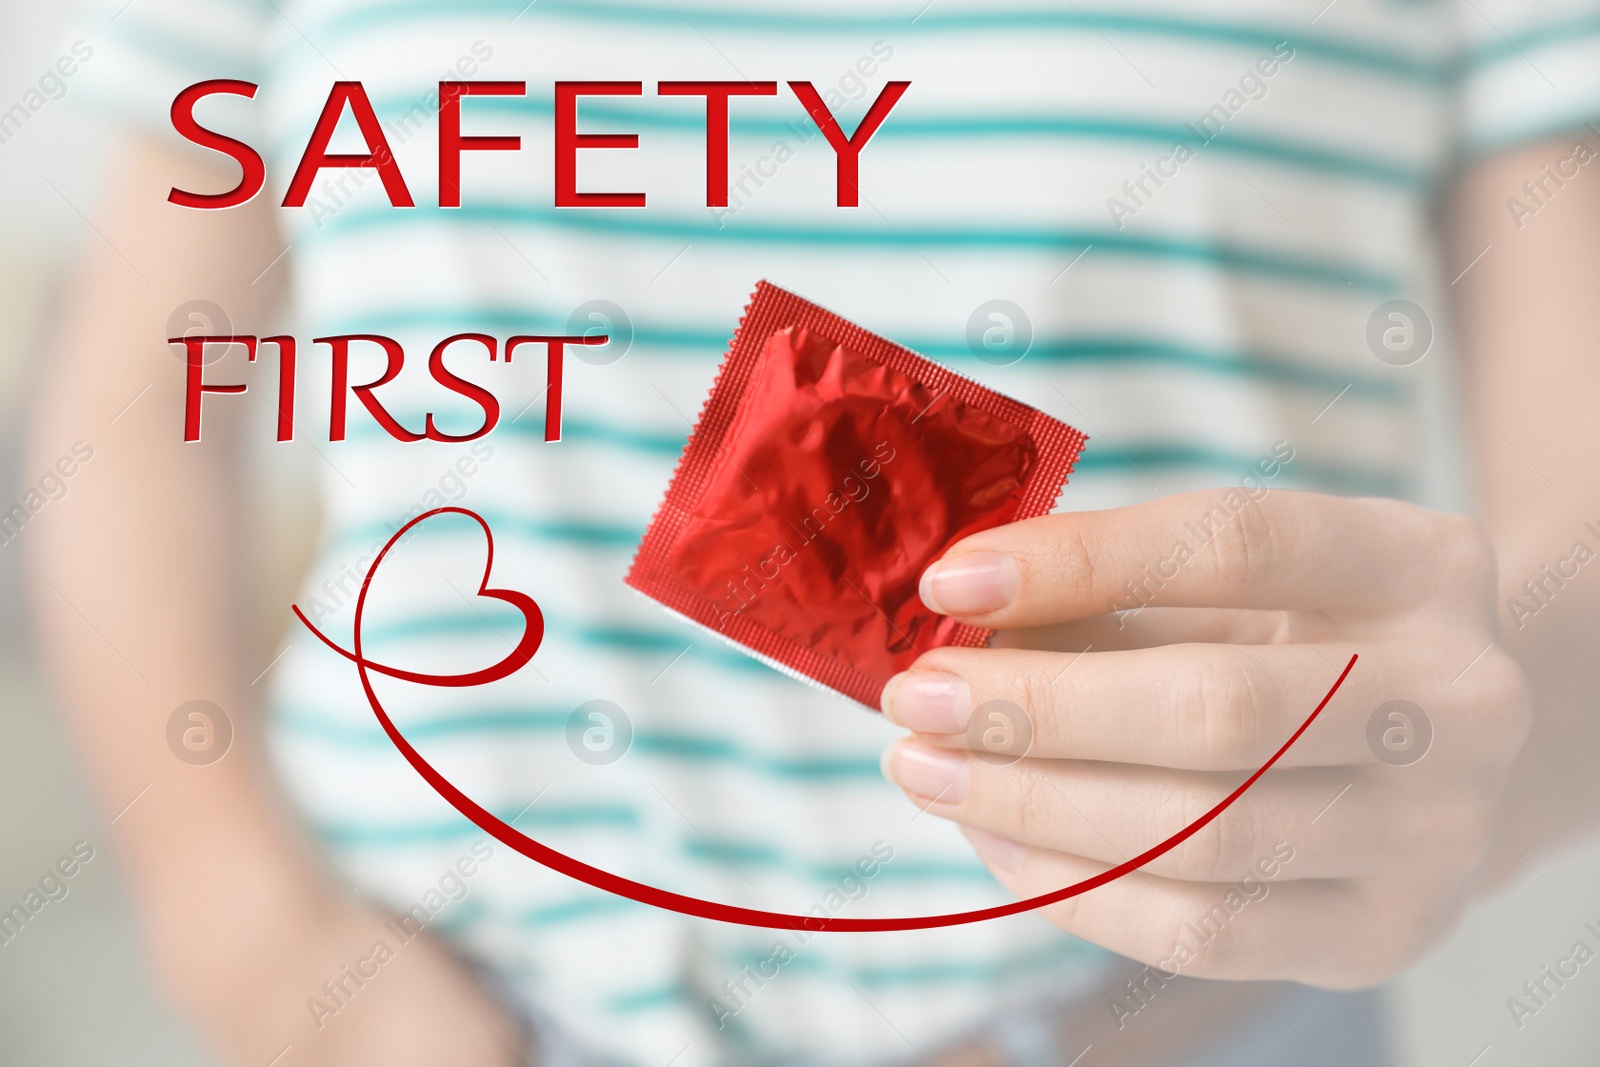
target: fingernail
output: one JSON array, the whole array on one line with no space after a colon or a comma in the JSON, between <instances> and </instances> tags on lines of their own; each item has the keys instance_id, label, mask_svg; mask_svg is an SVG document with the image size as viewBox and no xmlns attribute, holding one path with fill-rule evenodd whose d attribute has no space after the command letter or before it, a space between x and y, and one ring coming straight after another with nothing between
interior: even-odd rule
<instances>
[{"instance_id":1,"label":"fingernail","mask_svg":"<svg viewBox=\"0 0 1600 1067\"><path fill-rule=\"evenodd\" d=\"M978 551L938 561L923 573L919 585L919 595L927 607L941 614L968 615L988 613L1003 608L1016 597L1020 583L1019 569L1013 556L999 552Z\"/></svg>"},{"instance_id":2,"label":"fingernail","mask_svg":"<svg viewBox=\"0 0 1600 1067\"><path fill-rule=\"evenodd\" d=\"M970 827L962 826L961 830L982 859L988 864L1007 873L1013 873L1020 868L1026 852L1025 846L1013 840Z\"/></svg>"},{"instance_id":3,"label":"fingernail","mask_svg":"<svg viewBox=\"0 0 1600 1067\"><path fill-rule=\"evenodd\" d=\"M967 794L970 782L970 772L965 754L937 748L912 739L903 739L890 746L884 753L881 766L886 777L901 788L924 798L952 804L961 802Z\"/></svg>"},{"instance_id":4,"label":"fingernail","mask_svg":"<svg viewBox=\"0 0 1600 1067\"><path fill-rule=\"evenodd\" d=\"M897 725L919 732L942 734L957 734L965 731L972 712L972 703L969 685L959 677L938 671L919 670L899 673L886 686L881 699L881 706L886 717Z\"/></svg>"}]
</instances>

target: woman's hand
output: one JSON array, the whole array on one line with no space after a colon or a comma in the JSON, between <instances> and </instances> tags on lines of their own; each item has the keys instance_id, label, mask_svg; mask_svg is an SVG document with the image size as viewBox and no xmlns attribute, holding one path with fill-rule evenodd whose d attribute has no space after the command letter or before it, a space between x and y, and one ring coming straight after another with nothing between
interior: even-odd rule
<instances>
[{"instance_id":1,"label":"woman's hand","mask_svg":"<svg viewBox=\"0 0 1600 1067\"><path fill-rule=\"evenodd\" d=\"M883 709L891 720L916 732L885 752L885 772L930 813L959 822L996 878L1021 897L1042 894L1107 869L1147 849L1207 811L1271 756L1311 712L1354 652L1361 657L1334 700L1279 764L1210 825L1142 870L1042 911L1058 927L1136 959L1197 977L1294 980L1334 988L1366 987L1394 975L1451 923L1492 834L1495 804L1530 723L1529 701L1521 670L1501 648L1495 620L1496 568L1493 548L1471 520L1398 502L1276 491L1254 500L1235 489L1185 494L1114 511L1047 516L975 534L954 547L922 577L927 606L970 623L1009 632L996 644L1041 643L1069 652L1010 647L933 649L886 686Z\"/></svg>"}]
</instances>

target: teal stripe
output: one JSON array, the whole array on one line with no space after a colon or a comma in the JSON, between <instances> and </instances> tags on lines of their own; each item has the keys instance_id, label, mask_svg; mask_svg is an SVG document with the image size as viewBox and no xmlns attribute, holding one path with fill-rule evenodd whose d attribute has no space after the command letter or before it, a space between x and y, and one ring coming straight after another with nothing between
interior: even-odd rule
<instances>
[{"instance_id":1,"label":"teal stripe","mask_svg":"<svg viewBox=\"0 0 1600 1067\"><path fill-rule=\"evenodd\" d=\"M686 855L709 864L719 860L753 868L758 867L805 876L820 882L835 882L852 868L850 864L817 863L798 858L765 842L746 842L696 838L685 840L683 850ZM973 856L969 861L913 861L896 858L881 865L873 880L918 882L928 880L993 883L992 874Z\"/></svg>"},{"instance_id":2,"label":"teal stripe","mask_svg":"<svg viewBox=\"0 0 1600 1067\"><path fill-rule=\"evenodd\" d=\"M571 708L563 710L487 709L449 713L447 717L405 723L403 730L408 739L416 742L486 733L552 733L564 731ZM311 711L298 705L274 715L273 729L331 744L350 747L387 747L392 743L375 718L343 719L335 713Z\"/></svg>"},{"instance_id":3,"label":"teal stripe","mask_svg":"<svg viewBox=\"0 0 1600 1067\"><path fill-rule=\"evenodd\" d=\"M1226 352L1159 339L1108 335L1044 342L1029 351L1025 359L1037 356L1049 362L1070 365L1134 362L1156 364L1255 380L1323 392L1350 387L1349 396L1395 404L1405 401L1408 392L1402 382L1381 376L1353 374L1307 365L1304 360L1289 353L1247 350ZM971 355L969 348L953 348L951 355Z\"/></svg>"},{"instance_id":4,"label":"teal stripe","mask_svg":"<svg viewBox=\"0 0 1600 1067\"><path fill-rule=\"evenodd\" d=\"M687 32L724 31L781 35L810 34L827 37L845 34L892 35L897 39L912 35L1063 31L1095 35L1123 34L1265 51L1286 39L1299 54L1362 72L1434 86L1449 80L1450 61L1306 28L1300 20L1290 27L1264 28L1258 23L1238 23L1110 10L1070 10L1002 9L979 12L945 12L937 4L917 15L910 7L904 16L891 18L874 13L799 13L660 5L602 0L539 0L523 17L531 23L543 18L573 18L603 26L622 22L683 30ZM445 10L426 0L399 0L361 10L341 12L309 25L307 35L324 47L341 40L358 38L411 21L478 15L515 15L523 0L457 0Z\"/></svg>"},{"instance_id":5,"label":"teal stripe","mask_svg":"<svg viewBox=\"0 0 1600 1067\"><path fill-rule=\"evenodd\" d=\"M453 226L500 225L575 232L589 237L810 247L892 249L905 245L912 249L1050 252L1071 258L1091 248L1100 256L1116 256L1201 266L1250 276L1387 296L1400 291L1397 277L1387 270L1352 264L1338 265L1319 256L1302 256L1234 242L1171 236L1140 235L1113 229L1050 229L1043 227L846 227L799 223L787 224L747 223L740 218L720 229L710 212L697 219L652 217L642 212L568 210L518 203L483 201L456 212L424 205L414 209L351 205L330 216L323 227L304 234L309 240L328 239L339 233L400 226Z\"/></svg>"},{"instance_id":6,"label":"teal stripe","mask_svg":"<svg viewBox=\"0 0 1600 1067\"><path fill-rule=\"evenodd\" d=\"M689 434L687 427L681 431L655 432L582 417L569 418L563 410L562 435L564 441L570 429L576 440L589 441L623 447L633 451L665 457L675 457L680 453L687 441ZM544 444L544 432L542 420L533 420L526 424L518 424L514 430L510 424L503 428L510 431L507 436L528 437Z\"/></svg>"},{"instance_id":7,"label":"teal stripe","mask_svg":"<svg viewBox=\"0 0 1600 1067\"><path fill-rule=\"evenodd\" d=\"M548 442L552 448L568 442L611 445L635 452L663 457L675 457L681 452L690 434L686 425L682 431L655 432L577 416L564 409L561 442ZM546 445L542 416L500 424L492 433L501 438L520 438ZM362 419L348 426L348 440L366 445L379 445L392 440L377 422ZM403 424L422 425L424 417L419 413L395 413L395 417ZM446 431L450 429L448 417L436 412L436 420Z\"/></svg>"},{"instance_id":8,"label":"teal stripe","mask_svg":"<svg viewBox=\"0 0 1600 1067\"><path fill-rule=\"evenodd\" d=\"M636 1014L647 1011L666 1009L677 1012L687 1007L702 1013L707 1010L704 1003L707 993L691 988L683 979L676 979L666 985L649 987L615 995L607 999L607 1009L618 1014Z\"/></svg>"},{"instance_id":9,"label":"teal stripe","mask_svg":"<svg viewBox=\"0 0 1600 1067\"><path fill-rule=\"evenodd\" d=\"M858 985L878 987L900 987L960 983L992 983L1027 977L1038 971L1051 969L1089 957L1106 958L1110 953L1064 934L1051 936L1052 944L1043 949L1031 949L993 959L972 960L962 959L930 960L916 963L889 965L867 964L855 965L822 955L806 953L802 947L782 969L782 973L801 972L832 977L848 977ZM725 964L736 976L746 965L759 974L757 966L772 955L770 951L738 954Z\"/></svg>"},{"instance_id":10,"label":"teal stripe","mask_svg":"<svg viewBox=\"0 0 1600 1067\"><path fill-rule=\"evenodd\" d=\"M555 904L537 906L526 910L515 917L518 924L538 927L561 924L596 917L610 917L622 911L632 911L646 906L624 898L607 894L602 896L588 897Z\"/></svg>"},{"instance_id":11,"label":"teal stripe","mask_svg":"<svg viewBox=\"0 0 1600 1067\"><path fill-rule=\"evenodd\" d=\"M364 640L374 643L382 641L428 641L454 637L478 639L506 638L508 634L520 634L520 622L515 618L503 613L498 621L475 613L432 614L398 622L387 621L364 630ZM627 653L645 652L675 654L682 651L685 640L684 633L622 625L566 625L552 622L547 612L545 641L558 638L589 646ZM771 668L721 642L706 642L690 654L708 656L720 666L748 672L766 672Z\"/></svg>"},{"instance_id":12,"label":"teal stripe","mask_svg":"<svg viewBox=\"0 0 1600 1067\"><path fill-rule=\"evenodd\" d=\"M847 756L773 757L757 754L720 738L684 733L658 733L642 732L636 735L634 744L640 751L687 762L725 762L756 769L774 777L809 780L856 779L878 780L882 776L876 754L866 757Z\"/></svg>"},{"instance_id":13,"label":"teal stripe","mask_svg":"<svg viewBox=\"0 0 1600 1067\"><path fill-rule=\"evenodd\" d=\"M213 35L198 37L188 33L190 27L181 22L164 21L156 25L145 20L143 11L137 7L125 11L112 30L118 44L132 44L142 53L176 70L190 84L208 77L215 77L259 81L261 50L252 42L243 45L224 36ZM99 45L101 40L95 39L90 44ZM130 99L136 94L130 91L126 94Z\"/></svg>"},{"instance_id":14,"label":"teal stripe","mask_svg":"<svg viewBox=\"0 0 1600 1067\"><path fill-rule=\"evenodd\" d=\"M821 755L776 757L760 753L718 737L681 732L639 730L631 743L637 752L691 764L728 764L776 778L806 781L855 780L877 781L881 774L876 756ZM519 708L450 713L403 726L409 740L420 743L439 738L476 738L483 733L553 735L564 733L572 709L523 709ZM387 748L391 743L374 718L346 720L334 715L313 713L297 706L274 717L274 729L344 747Z\"/></svg>"},{"instance_id":15,"label":"teal stripe","mask_svg":"<svg viewBox=\"0 0 1600 1067\"><path fill-rule=\"evenodd\" d=\"M680 986L676 985L624 994L620 994L609 999L608 1004L609 1010L620 1013L633 1013L670 1006L675 1009L681 1004Z\"/></svg>"},{"instance_id":16,"label":"teal stripe","mask_svg":"<svg viewBox=\"0 0 1600 1067\"><path fill-rule=\"evenodd\" d=\"M313 820L313 828L320 838L339 847L369 849L409 849L418 845L460 840L482 835L482 830L463 817L443 821L381 824ZM853 863L818 862L758 845L694 838L680 840L675 850L682 858L725 870L730 863L757 866L825 885L835 883ZM626 805L536 805L517 818L517 827L536 830L609 828L638 831L642 823L637 810ZM969 862L939 862L903 863L897 859L883 865L873 880L901 880L917 883L933 881L993 884L993 877L975 857ZM509 821L515 812L499 816Z\"/></svg>"},{"instance_id":17,"label":"teal stripe","mask_svg":"<svg viewBox=\"0 0 1600 1067\"><path fill-rule=\"evenodd\" d=\"M476 506L475 510L496 533L557 544L580 544L593 549L607 549L632 552L645 534L645 527L623 523L588 523L565 520L549 522ZM411 517L405 517L385 525L370 523L355 530L342 531L321 554L331 567L334 560L378 549Z\"/></svg>"},{"instance_id":18,"label":"teal stripe","mask_svg":"<svg viewBox=\"0 0 1600 1067\"><path fill-rule=\"evenodd\" d=\"M458 905L454 903L432 919L427 928L431 933L459 936L480 921L479 917L467 914L457 909L469 902L463 900Z\"/></svg>"},{"instance_id":19,"label":"teal stripe","mask_svg":"<svg viewBox=\"0 0 1600 1067\"><path fill-rule=\"evenodd\" d=\"M1150 470L1196 469L1221 474L1231 480L1254 468L1258 457L1195 444L1182 443L1118 441L1116 448L1105 442L1093 444L1079 458L1073 475L1077 478L1098 473L1138 478ZM1298 457L1286 470L1295 483L1331 492L1404 497L1408 482L1401 474L1381 468ZM675 456L682 450L686 437L674 433L650 434L618 428L604 423L568 418L563 420L563 441L549 447L559 447L564 443L613 445L662 456ZM510 424L495 431L505 437L527 437L543 443L542 422L525 425ZM372 426L364 436L382 437L382 429Z\"/></svg>"},{"instance_id":20,"label":"teal stripe","mask_svg":"<svg viewBox=\"0 0 1600 1067\"><path fill-rule=\"evenodd\" d=\"M694 858L709 862L720 859L737 865L741 863L768 867L783 866L786 858L782 852L764 843L738 842L730 841L715 842L708 840L691 839L685 842L685 852Z\"/></svg>"},{"instance_id":21,"label":"teal stripe","mask_svg":"<svg viewBox=\"0 0 1600 1067\"><path fill-rule=\"evenodd\" d=\"M599 549L631 551L637 547L644 533L644 527L639 525L590 522L570 519L542 520L486 508L474 507L496 533L538 541L578 545ZM384 544L396 531L419 511L386 524L370 523L361 527L342 531L322 552L322 559L335 559L373 552Z\"/></svg>"},{"instance_id":22,"label":"teal stripe","mask_svg":"<svg viewBox=\"0 0 1600 1067\"><path fill-rule=\"evenodd\" d=\"M1180 142L1196 151L1207 150L1345 178L1355 178L1412 192L1428 192L1433 184L1432 168L1278 135L1254 135L1229 126L1209 138L1196 126L1177 121L1156 122L1134 117L1066 114L897 114L874 135L873 144L924 140L959 141L1034 138L1142 143L1164 150ZM692 99L678 106L655 104L648 94L629 106L599 99L582 103L583 122L597 131L612 123L624 132L675 131L700 140L704 135L704 113L694 108ZM783 140L791 150L814 140L819 130L799 108L782 111L779 119L742 114L735 107L728 120L732 136ZM547 118L553 114L554 96L532 93L524 97L475 97L469 108L489 123L506 116ZM376 114L394 123L420 109L431 122L434 114L417 98L386 97L373 101ZM292 139L281 145L278 155L291 159L304 145Z\"/></svg>"},{"instance_id":23,"label":"teal stripe","mask_svg":"<svg viewBox=\"0 0 1600 1067\"><path fill-rule=\"evenodd\" d=\"M1074 477L1095 472L1137 477L1145 469L1162 470L1188 468L1225 472L1232 481L1254 469L1257 458L1194 445L1157 443L1145 445L1123 445L1120 450L1107 447L1085 452L1078 462ZM1285 465L1283 476L1295 485L1328 492L1378 496L1403 497L1409 481L1403 475L1383 469L1317 460L1298 454L1292 463Z\"/></svg>"},{"instance_id":24,"label":"teal stripe","mask_svg":"<svg viewBox=\"0 0 1600 1067\"><path fill-rule=\"evenodd\" d=\"M808 950L805 944L795 947L787 934L774 933L790 944L792 955L775 976L764 975L758 966L772 956L771 950L735 955L721 963L731 981L738 982L746 966L764 981L775 981L786 975L803 974L812 978L822 977L835 984L848 981L858 987L888 990L955 984L992 984L1022 979L1036 979L1040 971L1112 958L1110 952L1064 934L1050 936L1052 944L1043 949L1029 949L981 960L935 959L895 966L856 963ZM644 988L613 996L607 1006L622 1015L667 1008L679 1009L685 1002L703 1011L706 998L714 997L725 1003L729 994L721 988L698 988L680 979L665 985ZM731 1029L738 1021L736 1016L728 1021Z\"/></svg>"},{"instance_id":25,"label":"teal stripe","mask_svg":"<svg viewBox=\"0 0 1600 1067\"><path fill-rule=\"evenodd\" d=\"M1255 135L1229 128L1208 139L1183 124L1150 123L1132 119L1070 116L1006 117L946 117L922 119L910 115L884 124L881 133L886 141L910 138L968 139L982 137L1042 137L1143 142L1166 150L1180 141L1195 149L1233 155L1344 177L1357 178L1417 193L1430 192L1433 180L1432 169L1295 140L1278 135Z\"/></svg>"},{"instance_id":26,"label":"teal stripe","mask_svg":"<svg viewBox=\"0 0 1600 1067\"><path fill-rule=\"evenodd\" d=\"M519 924L538 927L595 919L608 919L622 912L639 912L649 907L626 898L605 894L534 906L517 913L512 919ZM910 984L931 980L956 980L967 963L936 961L930 964L901 968L875 967L870 969L872 985ZM490 917L486 910L469 899L450 905L450 911L459 918L453 925L461 926L484 921ZM1050 960L1097 954L1102 950L1069 938L1062 951L1049 953ZM950 871L953 865L942 865L935 871L925 864L919 866L917 877L940 877L940 872ZM1050 961L1036 958L1031 954L1016 960L1019 966L1038 966ZM840 871L818 866L819 876L824 881L837 878ZM963 880L974 867L962 865L958 870ZM894 869L890 866L880 868L879 877ZM1003 970L1009 965L997 962L994 969Z\"/></svg>"},{"instance_id":27,"label":"teal stripe","mask_svg":"<svg viewBox=\"0 0 1600 1067\"><path fill-rule=\"evenodd\" d=\"M1308 365L1304 357L1292 353L1259 349L1220 350L1154 337L1118 334L1041 338L1031 346L1024 360L1069 366L1095 366L1135 362L1269 382L1326 393L1350 388L1350 397L1397 403L1406 399L1409 392L1399 379L1371 374L1350 373ZM438 333L488 331L503 334L566 331L568 314L544 307L488 305L460 308L431 307L413 303L405 306L370 308L319 328L328 333L348 333L384 329L394 333L407 329L426 330ZM724 353L731 339L728 331L706 326L652 323L634 323L634 349L690 353L708 358ZM932 359L977 366L977 357L963 342L944 337L927 336L896 341ZM422 425L420 412L400 418L405 425ZM372 424L359 423L352 429L376 429Z\"/></svg>"},{"instance_id":28,"label":"teal stripe","mask_svg":"<svg viewBox=\"0 0 1600 1067\"><path fill-rule=\"evenodd\" d=\"M444 821L397 824L355 823L314 820L316 833L324 840L339 846L374 848L410 847L416 844L455 840L482 835L483 831L464 817L458 816ZM496 813L504 822L515 818L519 828L528 827L541 830L598 827L638 828L638 813L628 805L560 805L551 803L532 807L520 814L514 811Z\"/></svg>"},{"instance_id":29,"label":"teal stripe","mask_svg":"<svg viewBox=\"0 0 1600 1067\"><path fill-rule=\"evenodd\" d=\"M1569 136L1586 140L1592 134L1600 134L1600 127L1596 124L1600 116L1600 108L1590 111L1577 111L1565 116L1554 117L1536 125L1520 126L1500 131L1491 136L1471 139L1458 147L1458 166L1464 166L1495 153L1553 138Z\"/></svg>"},{"instance_id":30,"label":"teal stripe","mask_svg":"<svg viewBox=\"0 0 1600 1067\"><path fill-rule=\"evenodd\" d=\"M1502 35L1497 39L1474 48L1464 56L1461 68L1461 74L1470 75L1480 68L1514 58L1521 61L1528 50L1568 45L1600 34L1600 13L1586 13L1581 16L1540 25L1509 36Z\"/></svg>"}]
</instances>

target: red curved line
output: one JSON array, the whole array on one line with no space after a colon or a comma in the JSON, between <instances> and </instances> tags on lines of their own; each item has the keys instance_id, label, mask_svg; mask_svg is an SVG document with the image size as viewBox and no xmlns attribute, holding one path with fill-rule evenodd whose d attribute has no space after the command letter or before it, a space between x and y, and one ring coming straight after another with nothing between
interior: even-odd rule
<instances>
[{"instance_id":1,"label":"red curved line","mask_svg":"<svg viewBox=\"0 0 1600 1067\"><path fill-rule=\"evenodd\" d=\"M524 616L524 634L518 645L499 662L481 670L460 674L434 674L414 672L367 660L368 668L382 674L406 681L437 687L473 687L501 679L520 669L530 661L542 642L544 623L541 609L529 595L514 590L488 589L487 582L492 570L494 554L493 536L484 518L467 509L445 506L432 509L413 518L393 534L369 567L358 596L357 626L359 626L360 606L379 563L390 549L408 530L429 518L442 513L455 513L469 516L483 529L488 543L484 574L476 594L509 603ZM311 622L297 605L291 605L292 612L323 644L346 659L356 662L357 656L336 643Z\"/></svg>"},{"instance_id":2,"label":"red curved line","mask_svg":"<svg viewBox=\"0 0 1600 1067\"><path fill-rule=\"evenodd\" d=\"M463 508L438 508L417 517L395 534L372 562L358 596L353 629L354 653L338 650L355 663L369 704L392 743L437 793L482 830L523 855L559 873L609 893L680 914L746 926L786 930L871 932L938 928L978 922L1031 911L1084 893L1131 873L1176 847L1217 818L1249 789L1296 743L1337 693L1359 658L1354 653L1322 700L1298 728L1263 765L1213 808L1152 848L1104 872L1052 892L998 906L960 912L910 917L840 918L767 911L714 902L644 884L582 862L528 837L473 801L428 763L393 724L373 689L370 672L394 673L369 663L363 656L361 630L367 592L377 567L395 541L407 528L439 512L452 511L467 514L479 522L490 542L489 555L492 562L492 534L482 518Z\"/></svg>"}]
</instances>

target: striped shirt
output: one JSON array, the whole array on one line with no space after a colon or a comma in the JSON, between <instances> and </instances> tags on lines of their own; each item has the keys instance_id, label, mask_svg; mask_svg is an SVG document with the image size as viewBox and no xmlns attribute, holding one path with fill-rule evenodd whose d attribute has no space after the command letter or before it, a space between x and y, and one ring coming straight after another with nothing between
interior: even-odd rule
<instances>
[{"instance_id":1,"label":"striped shirt","mask_svg":"<svg viewBox=\"0 0 1600 1067\"><path fill-rule=\"evenodd\" d=\"M478 409L429 385L420 353L454 331L549 333L602 326L618 339L593 361L568 358L563 441L543 443L543 367L460 365L499 394L506 415L492 435L471 444L396 443L353 407L349 441L325 441L326 382L303 360L300 450L321 485L326 529L299 602L347 645L355 588L375 547L410 515L447 502L473 507L496 531L496 584L527 591L544 607L548 634L529 668L481 690L449 691L378 682L396 721L436 766L485 806L551 846L645 882L741 905L858 916L961 910L1006 899L951 825L923 816L878 775L878 753L897 732L859 707L801 685L704 636L623 587L624 575L755 280L764 277L1075 425L1093 437L1061 507L1093 509L1257 477L1259 458L1293 450L1270 485L1465 506L1450 383L1452 346L1429 212L1438 182L1459 159L1568 130L1600 115L1600 4L1592 0L1335 0L1334 4L1147 0L1089 8L1040 0L810 3L341 0L140 0L106 23L120 1L89 17L96 58L83 72L97 107L178 144L165 113L178 88L210 76L259 81L256 100L208 100L200 121L261 145L279 201L333 80L363 81L419 207L392 209L372 172L325 170L304 209L281 210L297 336L379 331L403 340L412 366L380 394L408 427L430 410L448 433L476 427ZM493 859L441 895L440 876L482 836L415 776L372 719L348 664L298 633L272 676L275 765L304 818L352 881L396 909L412 909L502 977L513 998L600 1055L633 1065L912 1060L1022 1004L1083 995L1109 958L1033 916L930 932L809 938L687 920L592 891L495 846ZM444 518L427 523L376 583L363 637L372 656L426 671L482 666L516 641L518 620L472 596L484 547L472 524ZM792 95L732 101L729 208L704 207L704 103L651 95L657 79L813 80L850 130L888 79L913 83L862 156L860 209L834 207L834 155ZM582 152L582 189L648 192L646 209L552 207L552 84L559 80L642 80L644 96L583 101L583 132L638 132L639 150ZM468 99L465 132L521 135L522 151L467 153L462 209L436 208L436 82L461 78L527 80L526 97ZM1391 298L1431 312L1435 337L1426 359L1397 367L1373 355L1368 320ZM619 760L581 759L588 701L606 701ZM969 339L993 325L1027 331L1022 359L981 358ZM1006 324L980 308L1007 300L1026 317ZM333 150L362 150L348 117Z\"/></svg>"}]
</instances>

